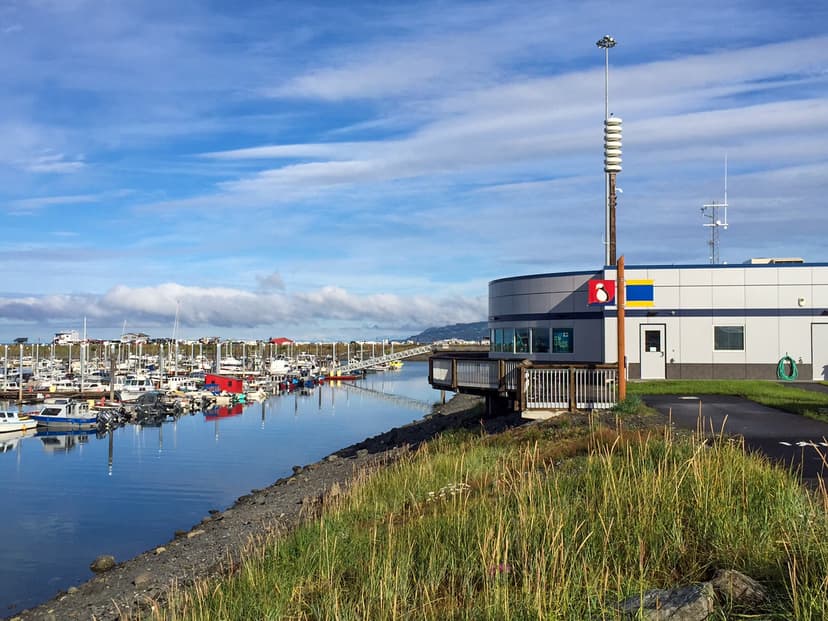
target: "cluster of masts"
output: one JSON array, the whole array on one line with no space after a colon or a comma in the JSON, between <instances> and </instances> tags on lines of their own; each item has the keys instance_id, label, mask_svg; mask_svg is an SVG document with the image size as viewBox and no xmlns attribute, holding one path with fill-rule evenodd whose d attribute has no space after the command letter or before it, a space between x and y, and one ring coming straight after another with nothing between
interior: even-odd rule
<instances>
[{"instance_id":1,"label":"cluster of masts","mask_svg":"<svg viewBox=\"0 0 828 621\"><path fill-rule=\"evenodd\" d=\"M347 344L338 351L335 343L328 347L329 353L301 351L293 346L282 347L264 342L251 347L246 344L220 343L206 352L203 344L190 343L188 348L177 343L168 345L120 344L114 347L103 347L90 351L90 343L79 343L74 349L69 345L67 357L56 357L56 345L21 345L3 346L0 373L0 390L12 391L24 388L27 393L103 393L126 390L137 378L146 378L148 384L157 388L177 390L188 384L185 379L202 380L207 373L240 377L278 379L314 375L331 375L338 368L385 355L389 348L383 343L359 345L353 353L351 344ZM386 365L368 370L386 370L392 367ZM391 342L390 347L392 354L395 346Z\"/></svg>"}]
</instances>

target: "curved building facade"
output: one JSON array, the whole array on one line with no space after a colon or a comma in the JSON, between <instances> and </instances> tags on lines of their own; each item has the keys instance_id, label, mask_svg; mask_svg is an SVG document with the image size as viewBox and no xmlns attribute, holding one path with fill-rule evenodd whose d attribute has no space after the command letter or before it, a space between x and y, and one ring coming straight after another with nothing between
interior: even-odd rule
<instances>
[{"instance_id":1,"label":"curved building facade","mask_svg":"<svg viewBox=\"0 0 828 621\"><path fill-rule=\"evenodd\" d=\"M768 263L764 264L668 266L629 266L624 270L628 302L625 306L626 364L630 379L746 379L774 379L780 359L787 356L795 361L800 379L828 380L828 263ZM570 363L617 363L617 308L612 300L609 304L589 304L590 281L616 281L616 268L607 267L597 270L531 275L499 279L489 282L489 325L491 342L489 357L493 359L526 359L539 362Z\"/></svg>"}]
</instances>

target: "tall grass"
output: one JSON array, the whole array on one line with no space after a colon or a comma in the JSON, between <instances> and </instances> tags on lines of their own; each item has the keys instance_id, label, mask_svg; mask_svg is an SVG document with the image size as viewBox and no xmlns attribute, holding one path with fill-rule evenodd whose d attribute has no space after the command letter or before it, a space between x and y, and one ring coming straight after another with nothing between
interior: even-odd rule
<instances>
[{"instance_id":1,"label":"tall grass","mask_svg":"<svg viewBox=\"0 0 828 621\"><path fill-rule=\"evenodd\" d=\"M362 476L348 493L326 508L321 517L286 538L252 546L247 560L231 578L176 594L166 609L155 611L157 619L616 619L618 601L645 590L703 580L717 568L736 568L763 582L774 596L763 612L767 618L825 619L828 615L828 528L826 492L807 493L787 473L745 453L741 444L722 440L711 446L691 438L674 438L668 430L648 435L595 425L547 427L536 425L489 439L466 435L434 441L408 460Z\"/></svg>"}]
</instances>

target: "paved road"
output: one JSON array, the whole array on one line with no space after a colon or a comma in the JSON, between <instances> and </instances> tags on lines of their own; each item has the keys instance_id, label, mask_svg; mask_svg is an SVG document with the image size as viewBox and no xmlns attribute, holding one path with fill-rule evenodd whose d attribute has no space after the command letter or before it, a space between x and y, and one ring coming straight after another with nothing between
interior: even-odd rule
<instances>
[{"instance_id":1,"label":"paved road","mask_svg":"<svg viewBox=\"0 0 828 621\"><path fill-rule=\"evenodd\" d=\"M819 476L828 479L828 424L760 405L744 399L730 396L708 395L702 397L671 395L657 395L642 398L646 403L666 415L670 413L675 426L696 431L699 427L700 402L704 431L709 434L722 432L744 437L746 446L752 450L758 450L772 459L801 469L803 478L811 480Z\"/></svg>"}]
</instances>

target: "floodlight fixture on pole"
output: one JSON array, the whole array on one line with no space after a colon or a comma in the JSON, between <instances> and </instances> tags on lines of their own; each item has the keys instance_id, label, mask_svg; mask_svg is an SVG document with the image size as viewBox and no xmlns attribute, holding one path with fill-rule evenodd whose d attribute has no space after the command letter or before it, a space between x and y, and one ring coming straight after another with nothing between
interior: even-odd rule
<instances>
[{"instance_id":1,"label":"floodlight fixture on pole","mask_svg":"<svg viewBox=\"0 0 828 621\"><path fill-rule=\"evenodd\" d=\"M604 243L605 247L604 260L605 265L616 265L615 249L614 212L611 197L611 185L614 181L614 172L607 170L607 165L606 159L609 154L605 153L605 222ZM605 143L607 123L610 119L608 100L609 49L615 47L617 43L615 39L609 35L606 35L595 43L605 51ZM620 157L617 161L620 165Z\"/></svg>"}]
</instances>

